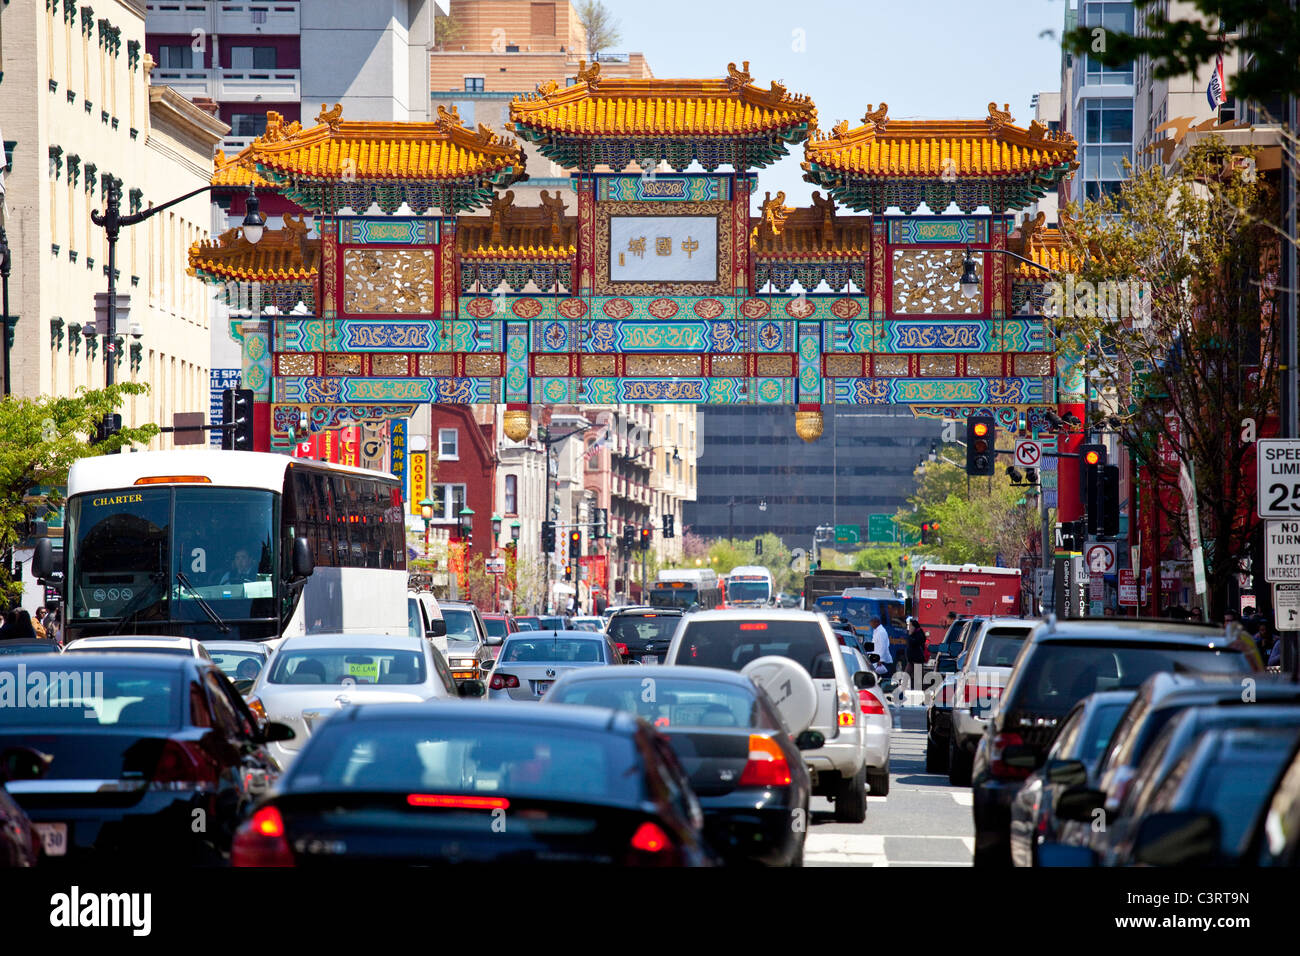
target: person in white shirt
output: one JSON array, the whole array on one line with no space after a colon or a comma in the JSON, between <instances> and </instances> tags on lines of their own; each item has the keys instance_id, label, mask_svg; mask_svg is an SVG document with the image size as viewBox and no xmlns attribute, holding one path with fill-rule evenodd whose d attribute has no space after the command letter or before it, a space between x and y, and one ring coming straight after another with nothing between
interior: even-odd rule
<instances>
[{"instance_id":1,"label":"person in white shirt","mask_svg":"<svg viewBox=\"0 0 1300 956\"><path fill-rule=\"evenodd\" d=\"M893 669L893 660L890 648L888 632L883 626L879 617L873 617L869 621L872 628L873 651L881 658L877 668L884 668L880 672L888 675Z\"/></svg>"}]
</instances>

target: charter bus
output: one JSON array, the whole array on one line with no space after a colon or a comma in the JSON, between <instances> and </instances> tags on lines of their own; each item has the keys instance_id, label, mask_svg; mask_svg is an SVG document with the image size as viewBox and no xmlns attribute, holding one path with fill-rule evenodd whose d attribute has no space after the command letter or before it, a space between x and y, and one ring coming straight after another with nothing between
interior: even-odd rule
<instances>
[{"instance_id":1,"label":"charter bus","mask_svg":"<svg viewBox=\"0 0 1300 956\"><path fill-rule=\"evenodd\" d=\"M100 456L74 462L69 472L65 522L63 591L66 640L102 634L171 634L191 637L258 640L309 633L346 631L398 635L408 634L406 546L401 482L389 474L267 453L206 450L180 450ZM34 563L39 576L48 577L54 557L45 542Z\"/></svg>"},{"instance_id":2,"label":"charter bus","mask_svg":"<svg viewBox=\"0 0 1300 956\"><path fill-rule=\"evenodd\" d=\"M740 566L733 569L726 578L725 589L727 605L733 607L741 607L766 606L772 603L774 595L774 580L770 570L762 566Z\"/></svg>"},{"instance_id":3,"label":"charter bus","mask_svg":"<svg viewBox=\"0 0 1300 956\"><path fill-rule=\"evenodd\" d=\"M649 606L711 609L723 604L723 597L716 572L711 569L677 569L660 571L649 590Z\"/></svg>"}]
</instances>

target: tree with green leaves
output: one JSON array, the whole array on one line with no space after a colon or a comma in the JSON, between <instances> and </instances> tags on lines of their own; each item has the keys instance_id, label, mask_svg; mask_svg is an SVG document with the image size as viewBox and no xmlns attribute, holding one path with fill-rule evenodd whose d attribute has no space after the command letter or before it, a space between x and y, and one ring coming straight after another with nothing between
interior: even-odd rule
<instances>
[{"instance_id":1,"label":"tree with green leaves","mask_svg":"<svg viewBox=\"0 0 1300 956\"><path fill-rule=\"evenodd\" d=\"M577 19L586 32L588 53L594 62L598 57L600 52L620 42L621 36L619 26L612 13L601 0L583 0L577 6Z\"/></svg>"},{"instance_id":2,"label":"tree with green leaves","mask_svg":"<svg viewBox=\"0 0 1300 956\"><path fill-rule=\"evenodd\" d=\"M1063 44L1068 51L1088 56L1109 66L1120 66L1144 55L1150 57L1155 78L1170 79L1195 74L1201 66L1214 63L1219 54L1241 53L1242 68L1229 81L1229 94L1263 103L1283 94L1300 95L1300 10L1287 0L1192 0L1199 17L1169 19L1167 0L1133 0L1135 23L1145 25L1131 35L1092 25L1079 26L1065 35Z\"/></svg>"},{"instance_id":3,"label":"tree with green leaves","mask_svg":"<svg viewBox=\"0 0 1300 956\"><path fill-rule=\"evenodd\" d=\"M434 38L435 48L440 51L462 40L466 31L462 22L447 14L436 13L434 21Z\"/></svg>"},{"instance_id":4,"label":"tree with green leaves","mask_svg":"<svg viewBox=\"0 0 1300 956\"><path fill-rule=\"evenodd\" d=\"M124 382L99 390L79 389L76 395L68 397L43 396L32 398L9 396L0 402L0 547L6 559L0 563L0 605L11 608L20 602L24 586L12 577L12 551L30 535L33 522L44 520L62 505L69 467L79 459L118 451L129 446L145 444L160 432L155 424L124 428L103 442L92 445L88 440L105 416L117 412L126 397L147 394L148 386L142 383Z\"/></svg>"},{"instance_id":5,"label":"tree with green leaves","mask_svg":"<svg viewBox=\"0 0 1300 956\"><path fill-rule=\"evenodd\" d=\"M1278 199L1275 189L1249 165L1250 152L1229 148L1217 135L1193 145L1178 169L1167 171L1158 165L1133 175L1116 196L1085 206L1077 220L1064 220L1063 245L1077 265L1074 301L1049 302L1044 312L1067 311L1060 323L1065 349L1082 355L1086 347L1101 340L1108 357L1094 364L1090 376L1120 414L1129 446L1141 461L1155 463L1163 446L1195 475L1212 619L1221 619L1233 577L1241 572L1259 528L1253 483L1249 478L1255 433L1276 406L1278 329L1276 281L1281 243L1276 231ZM1109 282L1143 287L1145 307L1126 319L1087 294ZM1177 494L1167 516L1184 544L1191 548L1190 533Z\"/></svg>"}]
</instances>

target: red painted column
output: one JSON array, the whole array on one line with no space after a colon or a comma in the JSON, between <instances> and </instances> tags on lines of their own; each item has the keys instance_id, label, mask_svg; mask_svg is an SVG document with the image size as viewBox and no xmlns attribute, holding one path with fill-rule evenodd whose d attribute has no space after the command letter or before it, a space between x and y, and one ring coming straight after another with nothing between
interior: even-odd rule
<instances>
[{"instance_id":1,"label":"red painted column","mask_svg":"<svg viewBox=\"0 0 1300 956\"><path fill-rule=\"evenodd\" d=\"M271 437L270 433L271 417L271 404L267 402L253 402L253 429L254 450L260 452L271 452Z\"/></svg>"},{"instance_id":2,"label":"red painted column","mask_svg":"<svg viewBox=\"0 0 1300 956\"><path fill-rule=\"evenodd\" d=\"M1058 521L1063 523L1076 520L1084 516L1080 494L1078 458L1063 457L1058 459ZM1058 453L1077 454L1079 446L1083 443L1083 433L1058 434ZM1081 421L1085 419L1085 406L1083 402L1057 404L1057 414L1063 417L1071 412Z\"/></svg>"}]
</instances>

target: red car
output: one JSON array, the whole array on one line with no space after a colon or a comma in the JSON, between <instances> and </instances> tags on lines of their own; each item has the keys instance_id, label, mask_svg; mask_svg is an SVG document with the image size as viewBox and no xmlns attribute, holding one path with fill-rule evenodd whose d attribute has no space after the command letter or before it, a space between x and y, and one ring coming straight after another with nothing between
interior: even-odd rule
<instances>
[{"instance_id":1,"label":"red car","mask_svg":"<svg viewBox=\"0 0 1300 956\"><path fill-rule=\"evenodd\" d=\"M497 658L506 637L521 630L512 615L501 613L482 613L482 617L489 636L502 638L500 642L489 646L494 660Z\"/></svg>"}]
</instances>

